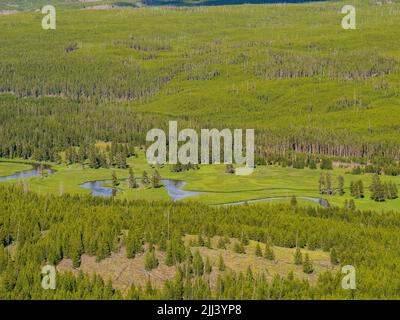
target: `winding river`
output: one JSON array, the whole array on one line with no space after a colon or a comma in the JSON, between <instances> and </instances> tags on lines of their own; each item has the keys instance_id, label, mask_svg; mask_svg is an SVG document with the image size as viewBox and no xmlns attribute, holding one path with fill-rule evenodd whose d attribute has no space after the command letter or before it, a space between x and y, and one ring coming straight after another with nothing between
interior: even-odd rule
<instances>
[{"instance_id":1,"label":"winding river","mask_svg":"<svg viewBox=\"0 0 400 320\"><path fill-rule=\"evenodd\" d=\"M50 165L44 164L34 163L16 162L12 162L4 161L2 162L14 163L18 163L30 165L32 166L32 169L17 172L11 175L0 177L0 181L7 181L19 179L28 178L42 175L42 171L45 170L47 175L49 175L55 172L57 170L54 170Z\"/></svg>"},{"instance_id":2,"label":"winding river","mask_svg":"<svg viewBox=\"0 0 400 320\"><path fill-rule=\"evenodd\" d=\"M169 195L171 199L175 201L183 199L189 197L206 193L204 192L198 192L183 190L182 187L188 182L181 180L177 180L165 179L162 180L163 184ZM79 185L84 188L90 189L93 196L98 196L109 197L114 195L122 189L113 187L103 186L106 184L110 184L113 180L98 180L94 181L89 181ZM123 179L122 181L127 181L127 179Z\"/></svg>"},{"instance_id":3,"label":"winding river","mask_svg":"<svg viewBox=\"0 0 400 320\"><path fill-rule=\"evenodd\" d=\"M185 198L213 192L205 192L189 191L181 189L188 183L184 180L162 179L163 187L167 190L168 194L173 201L177 201ZM6 181L29 178L42 175L42 170L46 170L47 176L57 171L50 166L51 165L36 163L29 163L19 162L22 163L32 165L32 169L22 171L6 176L0 177L0 181ZM122 192L121 189L113 187L105 186L105 184L109 184L113 181L109 179L105 180L98 180L85 182L80 185L82 187L91 190L91 195L96 196L109 197L114 195L118 192ZM217 206L239 205L259 202L264 201L269 201L283 199L289 199L292 197L267 197L265 198L261 198L217 204ZM330 205L328 201L321 198L305 196L299 196L295 198L305 199L319 203L322 207L329 207ZM123 179L122 181L127 181L127 179Z\"/></svg>"}]
</instances>

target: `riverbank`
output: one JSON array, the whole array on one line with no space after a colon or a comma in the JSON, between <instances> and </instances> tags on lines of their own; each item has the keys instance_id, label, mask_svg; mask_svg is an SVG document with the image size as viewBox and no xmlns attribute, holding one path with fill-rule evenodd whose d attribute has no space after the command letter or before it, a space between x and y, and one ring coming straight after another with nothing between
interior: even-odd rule
<instances>
[{"instance_id":1,"label":"riverbank","mask_svg":"<svg viewBox=\"0 0 400 320\"><path fill-rule=\"evenodd\" d=\"M370 200L368 188L371 182L372 176L368 174L360 175L354 175L342 168L336 168L332 170L320 170L285 168L274 166L259 166L251 176L239 176L225 173L225 165L203 165L200 169L179 173L170 172L169 166L157 168L165 181L182 181L177 187L147 188L132 189L123 184L118 187L124 192L117 192L115 199L138 200L159 200L168 201L172 198L183 202L196 201L211 205L218 205L230 203L252 203L260 205L268 203L289 203L292 196L297 197L299 205L319 205L315 199L323 198L333 206L343 206L345 201L354 200L357 208L368 210L386 211L391 210L400 211L400 199L391 200L380 203ZM53 165L57 172L45 177L38 175L24 179L31 190L41 194L91 194L91 189L81 187L81 185L90 181L110 181L114 170L119 180L124 180L128 178L128 169L92 169L87 166L75 165L70 166L62 165ZM333 186L337 185L337 179L340 174L345 179L345 195L321 196L318 192L318 182L320 173L331 173ZM144 170L151 175L154 169L147 164L144 154L140 154L138 158L128 158L128 164L133 170L136 178L141 178ZM349 189L350 181L363 180L366 196L362 199L352 199ZM400 189L400 177L393 177L381 176L382 181L393 181ZM10 167L4 161L0 161L0 168ZM12 183L12 181L0 181L0 183Z\"/></svg>"}]
</instances>

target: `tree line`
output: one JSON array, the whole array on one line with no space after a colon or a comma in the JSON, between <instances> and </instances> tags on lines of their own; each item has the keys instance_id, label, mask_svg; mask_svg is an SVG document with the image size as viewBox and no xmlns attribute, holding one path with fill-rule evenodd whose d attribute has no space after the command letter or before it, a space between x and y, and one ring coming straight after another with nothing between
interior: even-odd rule
<instances>
[{"instance_id":1,"label":"tree line","mask_svg":"<svg viewBox=\"0 0 400 320\"><path fill-rule=\"evenodd\" d=\"M184 271L175 281L165 281L163 288L156 288L150 283L144 287L134 285L126 297L143 299L150 298L233 298L288 299L294 297L301 299L320 298L394 298L399 294L395 280L400 271L398 247L400 222L398 214L389 212L383 216L371 211L348 210L344 208L296 207L284 205L221 207L211 207L196 203L178 203L158 201L124 201L68 195L56 196L40 196L16 185L0 187L0 274L0 298L5 299L30 299L34 298L63 299L71 298L80 299L97 297L112 298L121 298L121 294L106 281L81 275L61 274L60 286L54 291L40 290L40 269L45 264L57 265L64 257L72 259L74 266L79 267L82 254L94 255L99 261L124 246L128 257L132 257L143 250L144 244L166 252L166 263ZM240 240L234 250L241 251L243 243L252 240L263 243L269 257L275 255L266 247L277 246L312 250L319 249L331 252L331 257L341 265L354 265L357 269L357 278L360 282L358 289L351 293L340 288L339 274L331 273L321 275L316 286L290 276L267 281L261 274L252 272L245 273L223 272L217 280L217 287L209 284L205 270L201 276L201 265L206 265L206 258L201 264L198 258L188 258L188 246L182 241L185 234L202 235L206 246L208 237L235 238ZM151 249L147 254L145 267L149 269L158 266ZM304 254L302 261L304 270L311 272L312 264ZM188 260L193 271L185 275ZM186 295L178 288L187 285ZM246 285L251 285L252 290L240 290ZM221 260L215 267L225 269ZM171 215L165 214L169 206ZM227 245L222 242L218 246Z\"/></svg>"}]
</instances>

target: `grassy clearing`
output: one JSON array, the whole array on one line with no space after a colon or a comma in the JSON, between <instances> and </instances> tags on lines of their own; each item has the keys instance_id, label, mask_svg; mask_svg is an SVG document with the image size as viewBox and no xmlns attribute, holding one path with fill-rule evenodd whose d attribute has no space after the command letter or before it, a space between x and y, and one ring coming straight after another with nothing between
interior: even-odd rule
<instances>
[{"instance_id":1,"label":"grassy clearing","mask_svg":"<svg viewBox=\"0 0 400 320\"><path fill-rule=\"evenodd\" d=\"M246 254L238 254L233 251L233 243L238 240L231 238L231 244L225 249L217 249L218 236L211 239L212 248L191 246L191 250L193 255L198 249L204 261L208 257L211 263L213 270L209 276L212 285L214 287L217 277L224 272L218 271L218 262L219 256L223 257L226 268L225 272L229 271L244 272L250 267L254 273L265 273L268 279L272 279L276 275L287 276L289 272L293 272L295 277L308 279L310 283L314 283L321 272L328 271L337 271L337 268L330 263L329 253L318 250L313 251L305 249L301 250L303 254L308 253L310 258L313 262L314 270L313 274L305 274L300 266L294 264L293 259L295 249L274 246L275 260L271 261L255 255L256 241L250 241L249 245L245 246ZM165 253L156 249L156 256L159 261L159 266L151 271L146 271L144 267L145 261L145 252L137 255L132 259L126 259L125 248L121 247L119 251L112 253L110 257L97 262L95 257L84 255L81 258L81 266L76 269L72 267L72 261L69 259L63 259L57 267L59 272L72 271L75 275L80 271L90 274L100 274L104 280L110 279L115 287L126 293L132 283L144 287L149 279L156 287L162 287L164 281L168 279L173 279L176 271L176 266L168 267L165 263ZM197 236L193 235L186 235L184 239L185 243L189 244L190 240L196 241ZM261 247L264 248L264 244L260 243Z\"/></svg>"},{"instance_id":2,"label":"grassy clearing","mask_svg":"<svg viewBox=\"0 0 400 320\"><path fill-rule=\"evenodd\" d=\"M17 172L23 171L31 169L31 166L27 164L17 163L3 162L1 159L0 162L0 177L11 175Z\"/></svg>"},{"instance_id":3,"label":"grassy clearing","mask_svg":"<svg viewBox=\"0 0 400 320\"><path fill-rule=\"evenodd\" d=\"M391 200L380 203L372 201L369 197L368 187L372 178L372 174L355 175L348 173L347 169L337 168L329 171L332 176L333 185L337 185L337 176L342 175L345 180L345 196L321 196L318 192L318 181L320 174L327 170L296 169L287 167L271 166L259 166L251 176L237 176L233 174L225 174L225 165L203 165L200 169L179 173L171 173L168 165L157 169L164 178L170 179L185 180L189 182L182 188L186 190L207 192L204 194L183 199L182 201L198 201L208 204L218 204L271 197L284 197L299 196L318 197L326 199L333 205L342 206L345 200L351 200L349 186L351 181L362 180L364 184L366 197L362 199L355 199L356 207L360 209L384 211L391 210L398 211L400 207L400 199ZM112 172L115 171L119 179L128 178L128 169L91 169L86 166L76 165L69 166L63 165L56 165L57 172L47 177L33 177L26 180L30 189L39 193L50 193L54 194L67 193L90 194L90 190L80 187L82 183L90 181L111 179ZM119 186L123 191L117 194L116 199L125 199L168 200L169 196L165 188L146 188L130 189L124 182ZM128 159L129 166L133 168L136 178L141 178L144 169L150 174L154 169L147 164L144 154L140 153L138 157ZM4 162L0 162L0 170L4 170L10 174L19 170L21 164L11 164ZM400 177L381 176L382 181L393 181L400 189ZM271 201L258 202L257 205L290 201L290 199L276 199ZM299 205L316 205L315 202L305 199L298 199ZM14 165L16 170L10 170ZM1 183L13 183L12 181Z\"/></svg>"}]
</instances>

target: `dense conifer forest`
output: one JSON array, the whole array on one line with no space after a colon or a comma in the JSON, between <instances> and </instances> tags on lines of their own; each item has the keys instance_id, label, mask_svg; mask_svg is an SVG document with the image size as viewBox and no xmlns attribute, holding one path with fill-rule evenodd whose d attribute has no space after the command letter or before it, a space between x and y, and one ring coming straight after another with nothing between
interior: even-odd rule
<instances>
[{"instance_id":1,"label":"dense conifer forest","mask_svg":"<svg viewBox=\"0 0 400 320\"><path fill-rule=\"evenodd\" d=\"M381 213L333 208L293 208L287 205L273 206L251 206L211 208L197 203L186 204L157 202L123 202L97 198L64 196L39 196L33 193L24 191L21 186L0 188L0 234L1 240L0 263L0 298L5 299L36 299L40 298L81 299L111 299L115 298L138 299L156 298L181 299L314 299L337 298L341 299L394 298L398 296L400 264L398 253L400 219L397 213ZM317 282L313 285L290 274L286 277L276 276L271 283L265 280L265 274L256 274L249 269L245 274L229 271L222 274L213 284L208 277L205 268L206 261L196 253L189 254L182 239L185 234L199 234L204 238L216 236L255 240L272 245L297 248L321 249L333 253L334 262L341 265L351 264L357 267L358 290L343 290L340 283L342 275L338 272L326 272L320 275ZM41 290L40 268L47 263L56 264L66 257L72 259L75 267L79 267L81 254L93 255L100 261L122 246L126 249L127 258L131 258L143 250L146 243L166 252L166 263L177 266L176 276L161 287L155 287L149 282L144 287L133 285L127 294L123 295L104 279L82 275L76 277L68 273L58 274L58 286L56 290ZM167 207L170 212L170 220L168 225L166 213ZM149 268L154 268L149 257Z\"/></svg>"},{"instance_id":2,"label":"dense conifer forest","mask_svg":"<svg viewBox=\"0 0 400 320\"><path fill-rule=\"evenodd\" d=\"M344 30L341 26L343 0L306 3L206 6L220 2L182 0L171 6L161 6L165 1L51 1L0 0L0 300L25 299L265 299L398 299L400 295L400 200L398 196L400 165L399 115L400 95L400 46L395 31L400 29L400 4L396 1L352 0L357 10L357 30ZM237 176L238 164L149 164L145 158L147 132L155 127L167 131L170 120L179 122L179 128L255 129L255 172L248 176ZM42 30L40 6L51 3L57 7L57 30ZM56 289L43 290L41 269L47 265L56 266ZM343 288L341 267L352 266L356 269L357 289ZM113 267L122 261L139 274L123 280L113 277Z\"/></svg>"}]
</instances>

